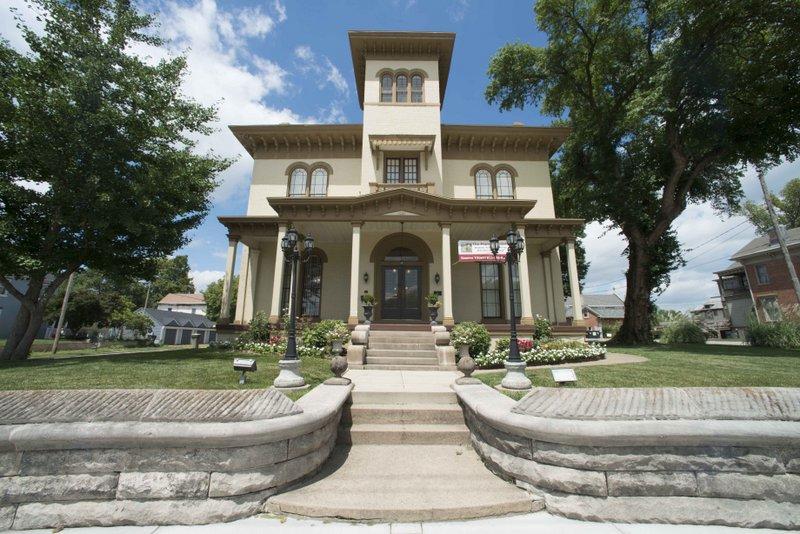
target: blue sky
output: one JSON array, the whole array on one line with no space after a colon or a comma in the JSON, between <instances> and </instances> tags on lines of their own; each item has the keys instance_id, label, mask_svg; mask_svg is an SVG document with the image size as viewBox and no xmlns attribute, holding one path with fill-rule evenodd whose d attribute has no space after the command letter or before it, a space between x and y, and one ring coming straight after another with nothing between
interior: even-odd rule
<instances>
[{"instance_id":1,"label":"blue sky","mask_svg":"<svg viewBox=\"0 0 800 534\"><path fill-rule=\"evenodd\" d=\"M226 128L230 124L361 122L346 32L351 29L455 31L457 37L442 118L444 123L509 124L518 121L528 125L547 125L551 120L532 109L502 113L483 99L488 61L500 45L517 40L543 45L547 37L536 29L531 0L382 0L341 2L309 0L224 1L208 0L145 0L138 5L157 14L160 32L170 43L161 48L137 47L133 52L154 58L185 53L189 67L184 87L186 94L204 103L219 106L217 133L199 141L199 148L238 158L237 162L221 176L211 212L200 228L191 233L191 243L178 253L188 254L196 285L201 288L223 275L226 238L216 216L245 214L252 160ZM697 248L701 244L741 223L743 219L722 220L707 205L691 206L675 224L690 264L674 274L672 286L657 300L662 307L689 309L716 293L712 272L725 266L729 256L755 235L746 223ZM591 265L585 286L588 293L611 292L624 295L624 240L598 222L588 225L586 245ZM20 49L25 47L7 12L10 6L18 7L25 19L36 22L22 0L0 0L0 34ZM800 175L800 163L778 166L768 174L768 182L775 191L792 178ZM760 194L754 173L749 171L743 186L748 197L758 198Z\"/></svg>"}]
</instances>

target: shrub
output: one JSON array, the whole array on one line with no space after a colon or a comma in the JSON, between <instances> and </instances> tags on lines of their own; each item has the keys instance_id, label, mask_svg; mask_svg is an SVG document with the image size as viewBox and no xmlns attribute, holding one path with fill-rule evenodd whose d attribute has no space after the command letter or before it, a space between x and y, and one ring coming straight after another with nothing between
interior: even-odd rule
<instances>
[{"instance_id":1,"label":"shrub","mask_svg":"<svg viewBox=\"0 0 800 534\"><path fill-rule=\"evenodd\" d=\"M549 320L539 315L534 316L533 330L533 334L532 336L533 340L537 340L541 341L550 339L552 332L551 326Z\"/></svg>"},{"instance_id":2,"label":"shrub","mask_svg":"<svg viewBox=\"0 0 800 534\"><path fill-rule=\"evenodd\" d=\"M268 315L262 311L258 311L249 324L249 330L244 334L241 337L248 341L261 342L268 342L270 337L273 333L274 326L270 324Z\"/></svg>"},{"instance_id":3,"label":"shrub","mask_svg":"<svg viewBox=\"0 0 800 534\"><path fill-rule=\"evenodd\" d=\"M701 327L687 319L683 319L674 322L666 326L663 331L661 336L661 340L666 343L705 343L706 339L705 335Z\"/></svg>"},{"instance_id":4,"label":"shrub","mask_svg":"<svg viewBox=\"0 0 800 534\"><path fill-rule=\"evenodd\" d=\"M754 317L749 320L747 338L751 345L786 349L796 349L800 348L800 322L792 320L784 320L768 323L759 323Z\"/></svg>"},{"instance_id":5,"label":"shrub","mask_svg":"<svg viewBox=\"0 0 800 534\"><path fill-rule=\"evenodd\" d=\"M530 342L531 350L521 351L520 356L522 360L531 365L549 365L569 362L586 361L604 358L606 353L606 348L600 344L586 344L580 341L562 341L558 340L539 344L534 341ZM498 341L494 349L485 354L475 358L476 364L482 368L501 368L508 357L510 343L507 337ZM529 341L527 340L518 340L518 347L520 341Z\"/></svg>"},{"instance_id":6,"label":"shrub","mask_svg":"<svg viewBox=\"0 0 800 534\"><path fill-rule=\"evenodd\" d=\"M363 305L372 306L374 306L376 301L375 296L365 290L363 294L359 297Z\"/></svg>"},{"instance_id":7,"label":"shrub","mask_svg":"<svg viewBox=\"0 0 800 534\"><path fill-rule=\"evenodd\" d=\"M309 324L302 332L300 336L300 345L307 348L305 354L300 352L301 355L318 355L325 356L332 341L337 339L345 343L349 340L350 336L347 326L343 321L335 320L325 320L315 324Z\"/></svg>"},{"instance_id":8,"label":"shrub","mask_svg":"<svg viewBox=\"0 0 800 534\"><path fill-rule=\"evenodd\" d=\"M483 355L488 351L491 345L491 338L488 331L484 325L469 321L458 323L451 332L451 345L457 348L464 344L468 345L470 354L473 358L478 355Z\"/></svg>"}]
</instances>

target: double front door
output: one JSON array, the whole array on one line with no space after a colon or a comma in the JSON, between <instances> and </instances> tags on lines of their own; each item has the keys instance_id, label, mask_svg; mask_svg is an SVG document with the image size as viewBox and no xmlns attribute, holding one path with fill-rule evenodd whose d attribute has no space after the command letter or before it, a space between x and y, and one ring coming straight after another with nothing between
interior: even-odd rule
<instances>
[{"instance_id":1,"label":"double front door","mask_svg":"<svg viewBox=\"0 0 800 534\"><path fill-rule=\"evenodd\" d=\"M382 266L383 289L381 297L381 319L421 319L421 290L422 270L421 266L404 266Z\"/></svg>"}]
</instances>

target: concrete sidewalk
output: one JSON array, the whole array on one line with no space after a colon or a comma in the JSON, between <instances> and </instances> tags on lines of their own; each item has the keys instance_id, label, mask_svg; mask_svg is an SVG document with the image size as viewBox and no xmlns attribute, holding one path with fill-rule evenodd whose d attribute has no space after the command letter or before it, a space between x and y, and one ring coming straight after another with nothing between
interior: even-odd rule
<instances>
[{"instance_id":1,"label":"concrete sidewalk","mask_svg":"<svg viewBox=\"0 0 800 534\"><path fill-rule=\"evenodd\" d=\"M348 534L479 534L496 532L504 534L726 534L775 534L786 531L759 529L742 529L714 526L594 523L571 520L551 515L545 512L467 521L416 523L371 524L301 519L264 515L224 524L192 526L82 528L69 528L59 532L63 534L248 534L252 533L267 534L297 534L301 533ZM26 533L47 534L54 532L50 529L33 531L10 531L16 534Z\"/></svg>"}]
</instances>

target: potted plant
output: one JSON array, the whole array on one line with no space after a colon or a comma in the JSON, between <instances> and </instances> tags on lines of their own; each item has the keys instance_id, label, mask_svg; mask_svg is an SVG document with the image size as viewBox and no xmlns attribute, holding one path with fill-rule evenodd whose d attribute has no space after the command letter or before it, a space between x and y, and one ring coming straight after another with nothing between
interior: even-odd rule
<instances>
[{"instance_id":1,"label":"potted plant","mask_svg":"<svg viewBox=\"0 0 800 534\"><path fill-rule=\"evenodd\" d=\"M365 324L369 324L373 313L373 308L375 304L375 296L365 290L361 297L360 297L362 304L365 320Z\"/></svg>"},{"instance_id":2,"label":"potted plant","mask_svg":"<svg viewBox=\"0 0 800 534\"><path fill-rule=\"evenodd\" d=\"M343 321L331 320L321 322L322 325L324 322L324 335L328 344L330 345L332 354L335 356L341 354L343 346L350 338L350 333L346 324Z\"/></svg>"},{"instance_id":3,"label":"potted plant","mask_svg":"<svg viewBox=\"0 0 800 534\"><path fill-rule=\"evenodd\" d=\"M441 304L440 303L439 296L435 293L431 293L426 296L426 300L428 308L431 321L431 325L436 325L436 319L438 315L438 310Z\"/></svg>"},{"instance_id":4,"label":"potted plant","mask_svg":"<svg viewBox=\"0 0 800 534\"><path fill-rule=\"evenodd\" d=\"M485 326L474 322L467 321L458 324L451 330L451 345L455 347L458 351L459 358L466 357L471 354L477 356L485 354L489 350L491 343L491 338Z\"/></svg>"}]
</instances>

